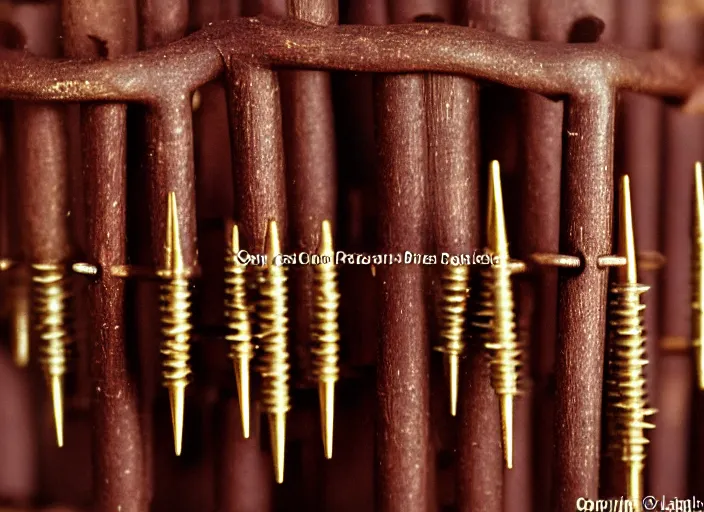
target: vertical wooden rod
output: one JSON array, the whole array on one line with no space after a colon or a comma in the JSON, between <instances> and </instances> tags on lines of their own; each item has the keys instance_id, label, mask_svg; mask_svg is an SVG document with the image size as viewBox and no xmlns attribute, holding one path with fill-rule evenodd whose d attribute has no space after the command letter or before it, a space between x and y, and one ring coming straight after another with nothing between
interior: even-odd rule
<instances>
[{"instance_id":1,"label":"vertical wooden rod","mask_svg":"<svg viewBox=\"0 0 704 512\"><path fill-rule=\"evenodd\" d=\"M564 138L564 173L562 179L561 222L561 253L579 255L586 259L586 268L578 275L568 271L561 271L558 298L561 313L558 320L558 336L556 360L556 381L557 395L554 436L555 449L553 495L555 512L572 512L579 497L596 499L598 494L603 368L604 357L607 272L597 267L596 261L599 256L611 253L613 196L614 94L611 90L598 90L588 96L570 98L566 112Z\"/></svg>"},{"instance_id":2,"label":"vertical wooden rod","mask_svg":"<svg viewBox=\"0 0 704 512\"><path fill-rule=\"evenodd\" d=\"M396 265L379 267L376 277L380 295L381 331L377 364L377 402L376 447L377 509L382 512L425 512L433 499L428 495L429 477L428 461L429 449L429 350L427 336L423 266L417 265ZM427 139L424 100L424 77L420 75L382 76L377 83L377 102L378 143L380 151L381 209L380 251L392 253L407 251L422 253L426 250L426 207Z\"/></svg>"}]
</instances>

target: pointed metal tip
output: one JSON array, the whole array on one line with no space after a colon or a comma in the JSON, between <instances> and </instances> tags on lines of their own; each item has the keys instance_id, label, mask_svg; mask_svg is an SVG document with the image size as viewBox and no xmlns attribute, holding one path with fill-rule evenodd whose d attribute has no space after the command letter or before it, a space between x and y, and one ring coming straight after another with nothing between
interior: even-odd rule
<instances>
[{"instance_id":1,"label":"pointed metal tip","mask_svg":"<svg viewBox=\"0 0 704 512\"><path fill-rule=\"evenodd\" d=\"M625 256L627 261L625 269L621 269L621 278L627 282L633 284L637 283L637 266L634 235L630 187L630 181L628 176L624 175L621 179L621 191L619 233L619 256Z\"/></svg>"},{"instance_id":2,"label":"pointed metal tip","mask_svg":"<svg viewBox=\"0 0 704 512\"><path fill-rule=\"evenodd\" d=\"M167 215L165 246L165 269L170 271L175 274L183 272L185 267L181 244L176 194L173 191L168 194Z\"/></svg>"},{"instance_id":3,"label":"pointed metal tip","mask_svg":"<svg viewBox=\"0 0 704 512\"><path fill-rule=\"evenodd\" d=\"M507 469L512 469L513 463L513 395L503 395L501 398L501 408L502 438L504 458Z\"/></svg>"},{"instance_id":4,"label":"pointed metal tip","mask_svg":"<svg viewBox=\"0 0 704 512\"><path fill-rule=\"evenodd\" d=\"M334 421L335 387L335 382L331 380L328 380L319 382L319 393L322 439L326 459L331 459L333 452Z\"/></svg>"},{"instance_id":5,"label":"pointed metal tip","mask_svg":"<svg viewBox=\"0 0 704 512\"><path fill-rule=\"evenodd\" d=\"M51 388L51 395L57 443L58 447L63 447L64 443L64 416L63 393L63 380L61 376L52 376L50 384Z\"/></svg>"},{"instance_id":6,"label":"pointed metal tip","mask_svg":"<svg viewBox=\"0 0 704 512\"><path fill-rule=\"evenodd\" d=\"M273 262L277 256L281 254L281 246L277 224L275 220L271 220L268 226L265 244L265 249L267 257L267 263L269 264Z\"/></svg>"},{"instance_id":7,"label":"pointed metal tip","mask_svg":"<svg viewBox=\"0 0 704 512\"><path fill-rule=\"evenodd\" d=\"M279 484L283 483L284 479L285 448L286 436L286 417L285 413L269 414L269 424L273 462L276 482Z\"/></svg>"},{"instance_id":8,"label":"pointed metal tip","mask_svg":"<svg viewBox=\"0 0 704 512\"><path fill-rule=\"evenodd\" d=\"M491 170L489 180L489 194L487 224L488 247L496 256L508 256L508 247L501 181L500 164L495 160L491 162Z\"/></svg>"},{"instance_id":9,"label":"pointed metal tip","mask_svg":"<svg viewBox=\"0 0 704 512\"><path fill-rule=\"evenodd\" d=\"M178 383L172 383L168 388L173 432L174 448L176 456L180 456L182 451L183 428L185 401L185 385Z\"/></svg>"},{"instance_id":10,"label":"pointed metal tip","mask_svg":"<svg viewBox=\"0 0 704 512\"><path fill-rule=\"evenodd\" d=\"M249 360L247 357L239 357L235 363L235 371L238 395L243 437L247 440L250 436L250 383Z\"/></svg>"},{"instance_id":11,"label":"pointed metal tip","mask_svg":"<svg viewBox=\"0 0 704 512\"><path fill-rule=\"evenodd\" d=\"M459 372L459 356L456 354L450 354L447 356L450 398L450 412L451 416L455 417L457 413L458 390Z\"/></svg>"},{"instance_id":12,"label":"pointed metal tip","mask_svg":"<svg viewBox=\"0 0 704 512\"><path fill-rule=\"evenodd\" d=\"M323 220L321 228L321 238L319 254L323 255L328 255L333 253L333 239L331 223L327 220Z\"/></svg>"},{"instance_id":13,"label":"pointed metal tip","mask_svg":"<svg viewBox=\"0 0 704 512\"><path fill-rule=\"evenodd\" d=\"M229 231L229 239L228 241L229 247L234 254L236 255L240 250L239 228L236 223L231 223Z\"/></svg>"}]
</instances>

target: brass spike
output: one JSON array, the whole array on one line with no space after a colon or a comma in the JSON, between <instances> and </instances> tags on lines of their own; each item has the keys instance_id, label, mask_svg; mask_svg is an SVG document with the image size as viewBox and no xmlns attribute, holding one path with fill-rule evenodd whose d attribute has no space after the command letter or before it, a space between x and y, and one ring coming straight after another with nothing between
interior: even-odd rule
<instances>
[{"instance_id":1,"label":"brass spike","mask_svg":"<svg viewBox=\"0 0 704 512\"><path fill-rule=\"evenodd\" d=\"M287 296L287 278L285 268L277 262L281 249L277 223L273 220L269 222L266 238L267 265L261 270L261 274L257 280L259 285L259 299L256 310L259 327L259 344L261 355L257 368L262 378L261 391L261 404L263 412L268 416L271 438L271 445L276 482L282 484L284 476L285 439L286 429L286 414L290 410L289 393L289 368L287 346L288 339Z\"/></svg>"},{"instance_id":2,"label":"brass spike","mask_svg":"<svg viewBox=\"0 0 704 512\"><path fill-rule=\"evenodd\" d=\"M254 348L250 320L250 312L247 302L247 289L246 266L239 261L238 255L240 251L239 230L237 225L233 224L230 229L225 259L225 315L227 323L227 330L226 339L230 345L230 357L233 361L238 393L243 434L243 438L249 438L250 432L250 362L254 355Z\"/></svg>"},{"instance_id":3,"label":"brass spike","mask_svg":"<svg viewBox=\"0 0 704 512\"><path fill-rule=\"evenodd\" d=\"M69 301L71 297L70 282L70 274L65 266L56 264L33 264L32 269L32 291L33 307L36 318L35 328L40 341L39 361L50 391L58 446L62 448L64 441L63 385L68 366L69 352L73 341L70 329Z\"/></svg>"},{"instance_id":4,"label":"brass spike","mask_svg":"<svg viewBox=\"0 0 704 512\"><path fill-rule=\"evenodd\" d=\"M464 325L468 299L470 290L469 285L469 267L465 265L448 265L443 268L441 277L442 295L440 309L440 332L441 344L435 349L444 354L445 364L449 382L450 400L450 414L456 417L458 394L459 364L461 355L464 350Z\"/></svg>"},{"instance_id":5,"label":"brass spike","mask_svg":"<svg viewBox=\"0 0 704 512\"><path fill-rule=\"evenodd\" d=\"M31 332L31 323L30 290L25 281L26 277L24 273L16 279L12 291L13 298L12 305L12 323L11 330L13 359L16 366L23 368L28 365L30 358Z\"/></svg>"},{"instance_id":6,"label":"brass spike","mask_svg":"<svg viewBox=\"0 0 704 512\"><path fill-rule=\"evenodd\" d=\"M704 297L704 280L702 274L704 267L704 181L701 162L697 162L695 166L695 176L694 185L695 189L693 210L692 229L692 271L691 328L692 344L694 351L695 367L699 389L704 391L704 350L703 346L704 334L704 318L702 301Z\"/></svg>"},{"instance_id":7,"label":"brass spike","mask_svg":"<svg viewBox=\"0 0 704 512\"><path fill-rule=\"evenodd\" d=\"M191 310L191 297L181 245L176 194L170 191L168 199L164 268L157 273L164 281L160 286L160 303L162 344L161 342L163 386L168 389L171 411L175 453L181 455L182 443L185 393L191 371L189 366L190 334L192 327L190 322Z\"/></svg>"},{"instance_id":8,"label":"brass spike","mask_svg":"<svg viewBox=\"0 0 704 512\"><path fill-rule=\"evenodd\" d=\"M482 285L478 299L479 308L473 325L479 328L479 334L490 356L491 378L492 386L499 397L502 428L502 441L505 464L509 470L513 465L513 418L514 398L518 395L519 371L522 352L517 340L510 266L500 176L500 169L498 161L492 161L489 184L488 219L488 252L499 260L494 264L482 269Z\"/></svg>"},{"instance_id":9,"label":"brass spike","mask_svg":"<svg viewBox=\"0 0 704 512\"><path fill-rule=\"evenodd\" d=\"M321 242L319 251L320 263L313 266L314 284L314 307L312 331L313 341L312 355L313 373L318 380L322 437L325 457L331 459L333 450L335 384L339 376L339 332L338 315L340 295L337 286L337 271L333 261L334 255L332 230L330 222L326 220L321 223Z\"/></svg>"},{"instance_id":10,"label":"brass spike","mask_svg":"<svg viewBox=\"0 0 704 512\"><path fill-rule=\"evenodd\" d=\"M642 496L642 473L645 465L647 440L645 430L655 428L645 420L656 412L648 406L644 368L648 363L645 345L646 340L643 325L643 315L645 307L641 302L641 295L649 288L637 282L637 268L632 215L629 178L624 176L621 183L619 221L618 253L627 259L627 266L616 269L617 281L612 285L609 306L609 339L607 389L607 420L609 424L608 432L611 437L608 443L609 451L626 466L628 498L634 503L640 503Z\"/></svg>"}]
</instances>

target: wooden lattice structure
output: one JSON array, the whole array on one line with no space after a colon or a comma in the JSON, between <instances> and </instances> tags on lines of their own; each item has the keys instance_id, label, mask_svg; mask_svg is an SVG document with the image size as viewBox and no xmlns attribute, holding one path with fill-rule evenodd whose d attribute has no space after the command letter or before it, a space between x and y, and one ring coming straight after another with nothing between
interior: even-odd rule
<instances>
[{"instance_id":1,"label":"wooden lattice structure","mask_svg":"<svg viewBox=\"0 0 704 512\"><path fill-rule=\"evenodd\" d=\"M605 404L619 393L617 359L608 364L608 328L619 329L613 346L648 340L647 391L656 410L649 436L643 493L662 497L704 496L700 415L692 347L698 344L689 281L700 274L701 231L692 230L695 162L704 158L704 69L698 66L704 9L696 0L358 0L192 0L59 0L46 2L0 1L0 138L2 279L7 343L23 371L0 365L0 403L8 412L0 430L0 498L13 508L60 504L98 512L161 510L574 511L579 498L620 497L631 491L618 458L608 459L610 428ZM473 265L446 275L441 264L367 264L261 266L251 271L236 265L239 249L251 255L310 254L493 254L502 263L478 273ZM644 332L607 315L641 311L629 228L630 194L616 195L622 174L630 176L640 281L648 285ZM444 360L459 362L456 418L449 415L447 369L433 347L444 342ZM334 453L318 409L336 384ZM507 395L513 400L510 470L500 402ZM243 386L251 371L251 416L243 415ZM518 385L495 376L514 362ZM609 303L608 284L615 278L617 298Z\"/></svg>"}]
</instances>

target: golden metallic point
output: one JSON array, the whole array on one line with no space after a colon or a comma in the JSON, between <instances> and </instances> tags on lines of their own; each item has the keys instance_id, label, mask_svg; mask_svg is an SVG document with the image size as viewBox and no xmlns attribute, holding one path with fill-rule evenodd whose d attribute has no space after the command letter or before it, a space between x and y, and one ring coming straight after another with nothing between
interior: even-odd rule
<instances>
[{"instance_id":1,"label":"golden metallic point","mask_svg":"<svg viewBox=\"0 0 704 512\"><path fill-rule=\"evenodd\" d=\"M275 477L276 482L280 485L284 480L285 456L286 428L286 413L269 414L270 439Z\"/></svg>"},{"instance_id":2,"label":"golden metallic point","mask_svg":"<svg viewBox=\"0 0 704 512\"><path fill-rule=\"evenodd\" d=\"M58 447L63 447L64 443L64 433L63 394L63 380L61 376L56 375L51 377L50 387L53 412Z\"/></svg>"},{"instance_id":3,"label":"golden metallic point","mask_svg":"<svg viewBox=\"0 0 704 512\"><path fill-rule=\"evenodd\" d=\"M458 390L459 376L459 355L450 354L446 356L447 360L449 384L450 402L450 412L451 416L455 417L457 413Z\"/></svg>"},{"instance_id":4,"label":"golden metallic point","mask_svg":"<svg viewBox=\"0 0 704 512\"><path fill-rule=\"evenodd\" d=\"M174 446L175 454L180 457L182 450L182 443L184 416L185 394L185 384L180 382L174 382L168 389L172 423Z\"/></svg>"},{"instance_id":5,"label":"golden metallic point","mask_svg":"<svg viewBox=\"0 0 704 512\"><path fill-rule=\"evenodd\" d=\"M281 255L281 246L278 228L276 221L272 220L268 224L267 234L265 242L265 249L267 257L267 266L275 266L277 256Z\"/></svg>"},{"instance_id":6,"label":"golden metallic point","mask_svg":"<svg viewBox=\"0 0 704 512\"><path fill-rule=\"evenodd\" d=\"M250 383L249 360L252 358L238 358L235 364L235 368L236 382L240 407L241 422L243 438L248 439L250 436Z\"/></svg>"},{"instance_id":7,"label":"golden metallic point","mask_svg":"<svg viewBox=\"0 0 704 512\"><path fill-rule=\"evenodd\" d=\"M514 404L513 395L507 394L501 397L501 405L502 441L504 456L504 460L507 468L512 470L513 464L513 446Z\"/></svg>"},{"instance_id":8,"label":"golden metallic point","mask_svg":"<svg viewBox=\"0 0 704 512\"><path fill-rule=\"evenodd\" d=\"M311 329L313 340L312 354L313 374L318 379L322 439L326 458L332 458L334 423L334 402L335 385L339 377L339 329L338 316L340 296L337 285L337 270L332 259L334 255L332 229L330 222L326 220L322 222L319 255L330 259L321 258L321 262L313 267L314 309Z\"/></svg>"},{"instance_id":9,"label":"golden metallic point","mask_svg":"<svg viewBox=\"0 0 704 512\"><path fill-rule=\"evenodd\" d=\"M271 220L268 227L266 238L267 266L261 270L257 280L259 298L256 308L256 313L259 325L258 337L261 354L257 367L261 377L261 389L260 402L262 410L269 417L272 451L277 482L283 482L284 467L286 414L290 408L289 395L288 331L286 270L284 266L276 264L276 258L281 252L277 223Z\"/></svg>"},{"instance_id":10,"label":"golden metallic point","mask_svg":"<svg viewBox=\"0 0 704 512\"><path fill-rule=\"evenodd\" d=\"M619 215L618 255L626 258L626 266L616 269L617 281L612 285L609 306L609 336L607 373L605 382L607 402L606 412L609 454L624 464L628 498L638 504L642 495L642 473L645 464L647 443L646 430L654 428L646 419L656 412L648 406L644 368L648 363L645 345L646 341L643 325L643 315L645 307L641 302L641 296L649 287L637 283L637 267L630 193L629 177L623 176L621 183Z\"/></svg>"},{"instance_id":11,"label":"golden metallic point","mask_svg":"<svg viewBox=\"0 0 704 512\"><path fill-rule=\"evenodd\" d=\"M704 266L704 181L701 162L697 162L695 166L694 195L692 226L692 269L691 328L692 344L694 351L695 367L699 389L704 391L704 350L703 346L704 336L704 316L702 302L704 295L704 281L702 273Z\"/></svg>"},{"instance_id":12,"label":"golden metallic point","mask_svg":"<svg viewBox=\"0 0 704 512\"><path fill-rule=\"evenodd\" d=\"M618 242L619 248L619 255L626 257L626 266L619 268L620 281L633 284L637 283L637 267L634 236L632 208L631 204L630 185L629 177L626 175L621 179L620 221L619 238Z\"/></svg>"},{"instance_id":13,"label":"golden metallic point","mask_svg":"<svg viewBox=\"0 0 704 512\"><path fill-rule=\"evenodd\" d=\"M185 400L185 391L191 371L189 363L190 337L192 326L190 322L191 310L191 298L181 245L178 218L178 213L175 193L171 192L168 197L164 267L158 274L164 281L160 287L160 304L162 341L161 345L163 386L168 389L171 409L175 454L180 456L182 443Z\"/></svg>"},{"instance_id":14,"label":"golden metallic point","mask_svg":"<svg viewBox=\"0 0 704 512\"><path fill-rule=\"evenodd\" d=\"M488 248L493 255L500 256L508 264L508 244L505 217L501 184L501 178L499 162L495 160L491 162L491 170L489 182L488 226Z\"/></svg>"},{"instance_id":15,"label":"golden metallic point","mask_svg":"<svg viewBox=\"0 0 704 512\"><path fill-rule=\"evenodd\" d=\"M226 339L230 345L230 357L233 362L236 379L241 418L243 436L246 440L250 435L250 362L254 355L254 347L252 339L249 309L247 302L247 290L246 267L237 259L240 249L239 232L237 224L233 224L230 230L225 259L225 314L227 325Z\"/></svg>"},{"instance_id":16,"label":"golden metallic point","mask_svg":"<svg viewBox=\"0 0 704 512\"><path fill-rule=\"evenodd\" d=\"M174 275L183 274L185 270L184 261L181 244L176 195L174 191L168 194L167 219L165 246L165 258L164 269L169 271Z\"/></svg>"},{"instance_id":17,"label":"golden metallic point","mask_svg":"<svg viewBox=\"0 0 704 512\"><path fill-rule=\"evenodd\" d=\"M519 370L522 350L517 341L509 253L500 177L499 163L493 160L489 180L489 194L487 224L488 250L494 256L498 257L497 262L482 269L482 286L477 299L479 308L475 315L474 327L479 329L479 334L490 357L491 381L494 390L499 397L504 458L507 469L512 468L513 462L514 398L518 393Z\"/></svg>"},{"instance_id":18,"label":"golden metallic point","mask_svg":"<svg viewBox=\"0 0 704 512\"><path fill-rule=\"evenodd\" d=\"M70 290L68 269L62 265L48 264L33 264L32 269L32 293L33 311L36 317L35 328L40 342L39 349L39 362L50 392L58 445L63 446L63 426L64 422L63 401L63 381L68 368L69 350L73 342L70 331L69 310Z\"/></svg>"},{"instance_id":19,"label":"golden metallic point","mask_svg":"<svg viewBox=\"0 0 704 512\"><path fill-rule=\"evenodd\" d=\"M319 382L319 394L322 436L325 458L332 459L333 449L334 419L335 389L335 382L330 380Z\"/></svg>"},{"instance_id":20,"label":"golden metallic point","mask_svg":"<svg viewBox=\"0 0 704 512\"><path fill-rule=\"evenodd\" d=\"M321 225L321 239L319 253L321 255L325 255L329 256L334 255L332 229L331 224L328 220L324 220Z\"/></svg>"}]
</instances>

